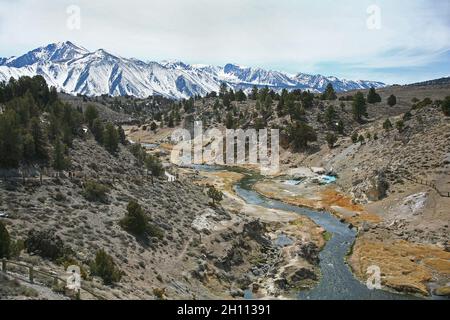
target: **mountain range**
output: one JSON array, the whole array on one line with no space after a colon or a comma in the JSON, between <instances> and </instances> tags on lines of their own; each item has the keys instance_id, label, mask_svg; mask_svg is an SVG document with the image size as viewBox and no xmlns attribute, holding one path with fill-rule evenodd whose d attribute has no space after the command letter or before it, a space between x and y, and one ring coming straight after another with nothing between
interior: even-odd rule
<instances>
[{"instance_id":1,"label":"mountain range","mask_svg":"<svg viewBox=\"0 0 450 320\"><path fill-rule=\"evenodd\" d=\"M129 95L143 98L153 95L161 95L165 97L179 99L199 95L204 95L212 91L218 91L221 84L225 83L235 90L242 89L248 93L253 86L262 87L267 86L275 91L299 89L318 93L323 91L330 82L337 92L341 92L358 89L378 88L386 85L382 82L361 80L355 81L340 79L332 76L312 75L302 73L292 74L258 68L245 67L234 64L227 64L223 66L200 65L200 64L191 65L178 61L146 62L132 58L125 58L114 55L102 49L92 52L69 41L47 45L33 50L19 57L0 58L0 81L7 81L12 77L42 75L50 86L54 86L59 90L71 94L81 94L91 96L106 94L114 96Z\"/></svg>"}]
</instances>

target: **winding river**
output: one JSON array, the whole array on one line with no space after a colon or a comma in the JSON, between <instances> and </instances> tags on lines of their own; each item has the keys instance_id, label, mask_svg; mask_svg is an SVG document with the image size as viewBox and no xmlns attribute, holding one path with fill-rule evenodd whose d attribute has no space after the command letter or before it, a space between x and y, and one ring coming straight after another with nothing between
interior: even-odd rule
<instances>
[{"instance_id":1,"label":"winding river","mask_svg":"<svg viewBox=\"0 0 450 320\"><path fill-rule=\"evenodd\" d=\"M245 177L235 185L235 191L243 200L250 204L258 205L263 207L293 212L309 217L318 225L322 227L332 235L331 239L327 243L319 255L320 259L321 278L317 286L309 290L302 291L297 294L298 299L327 300L335 299L342 300L370 300L417 299L417 297L393 293L388 291L378 290L371 290L364 284L357 280L346 263L345 259L353 244L356 238L356 231L349 228L347 224L341 222L332 214L299 207L265 197L254 191L252 187L261 177L257 175L253 175L241 169L227 168L230 171L237 171L242 173L246 173ZM210 171L223 170L218 168L201 166L197 169ZM250 293L247 293L247 298L251 298Z\"/></svg>"}]
</instances>

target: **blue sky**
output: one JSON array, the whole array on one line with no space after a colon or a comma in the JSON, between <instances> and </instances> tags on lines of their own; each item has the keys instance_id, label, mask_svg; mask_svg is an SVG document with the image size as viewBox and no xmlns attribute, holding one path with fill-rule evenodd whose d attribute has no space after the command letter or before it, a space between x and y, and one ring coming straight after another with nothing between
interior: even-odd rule
<instances>
[{"instance_id":1,"label":"blue sky","mask_svg":"<svg viewBox=\"0 0 450 320\"><path fill-rule=\"evenodd\" d=\"M200 63L222 65L229 62L251 66L256 66L293 73L301 72L333 75L350 79L380 80L389 83L407 83L441 77L450 75L450 0L280 0L167 0L163 1L141 0L114 1L110 0L0 0L0 56L18 55L48 43L69 40L92 50L103 48L113 53L126 57L135 57L146 61L153 60L177 59L190 63ZM70 5L76 5L80 10L80 28L71 29L67 27L67 21L70 16L66 11Z\"/></svg>"}]
</instances>

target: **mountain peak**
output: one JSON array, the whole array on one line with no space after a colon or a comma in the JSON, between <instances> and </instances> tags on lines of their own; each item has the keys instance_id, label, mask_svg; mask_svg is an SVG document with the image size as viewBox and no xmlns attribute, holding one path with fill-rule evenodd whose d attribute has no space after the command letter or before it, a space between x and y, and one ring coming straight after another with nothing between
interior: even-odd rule
<instances>
[{"instance_id":1,"label":"mountain peak","mask_svg":"<svg viewBox=\"0 0 450 320\"><path fill-rule=\"evenodd\" d=\"M38 74L43 75L50 85L54 85L60 90L74 94L83 94L92 96L105 94L118 95L130 95L141 97L157 94L170 98L188 98L195 95L203 95L212 91L218 91L222 83L235 90L251 91L253 86L261 87L268 86L275 91L300 89L315 92L323 92L328 83L332 83L336 91L340 92L357 89L366 89L372 86L377 88L385 85L379 82L365 81L351 81L319 75L311 75L299 73L296 75L259 68L242 66L234 63L229 63L222 67L207 65L190 65L178 60L147 63L137 59L127 59L110 53L102 48L92 52L69 41L64 41L50 44L33 50L17 58L0 59L0 81L7 80L11 77L17 78L24 75L31 76Z\"/></svg>"}]
</instances>

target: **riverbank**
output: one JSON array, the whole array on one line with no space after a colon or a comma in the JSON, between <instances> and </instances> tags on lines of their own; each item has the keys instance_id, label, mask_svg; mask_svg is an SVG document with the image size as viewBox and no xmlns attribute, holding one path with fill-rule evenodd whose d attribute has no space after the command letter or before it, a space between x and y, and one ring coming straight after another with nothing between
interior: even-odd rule
<instances>
[{"instance_id":1,"label":"riverbank","mask_svg":"<svg viewBox=\"0 0 450 320\"><path fill-rule=\"evenodd\" d=\"M348 258L348 262L356 276L362 281L366 281L368 276L366 272L368 266L375 265L380 267L382 275L382 285L403 293L412 293L427 296L436 288L445 292L450 274L450 253L435 245L417 243L406 241L383 227L383 220L380 216L367 212L363 205L352 203L350 198L338 192L331 186L322 186L314 184L305 184L293 185L284 183L281 179L261 180L253 186L255 191L267 197L285 202L293 205L331 212L340 219L358 228L358 234L352 251Z\"/></svg>"},{"instance_id":2,"label":"riverbank","mask_svg":"<svg viewBox=\"0 0 450 320\"><path fill-rule=\"evenodd\" d=\"M243 173L228 171L199 171L196 183L203 186L213 185L224 193L224 198L221 204L223 208L233 213L238 217L260 221L266 228L264 234L276 249L276 257L271 259L263 259L250 255L244 258L251 265L251 272L255 278L249 287L253 298L264 299L276 298L280 299L287 298L293 298L297 291L314 287L320 278L320 272L318 255L325 244L328 235L323 228L317 225L309 218L289 211L272 209L255 204L248 203L236 193L235 186L247 175Z\"/></svg>"}]
</instances>

